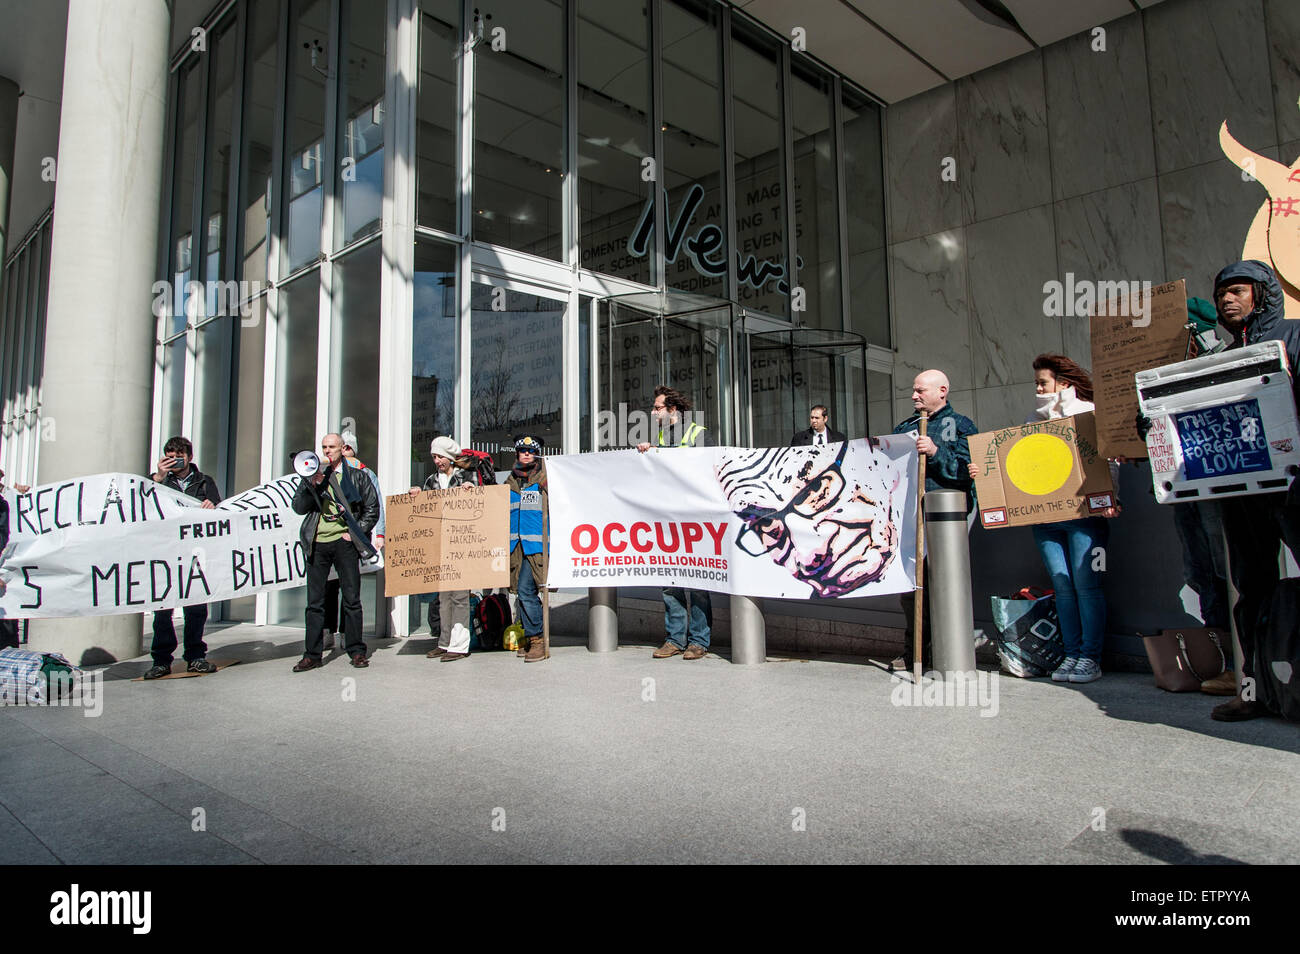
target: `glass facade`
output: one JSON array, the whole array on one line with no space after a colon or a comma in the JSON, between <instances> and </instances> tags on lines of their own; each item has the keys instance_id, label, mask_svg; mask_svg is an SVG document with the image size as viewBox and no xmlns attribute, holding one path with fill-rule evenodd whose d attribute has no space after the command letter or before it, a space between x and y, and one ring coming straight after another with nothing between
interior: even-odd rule
<instances>
[{"instance_id":1,"label":"glass facade","mask_svg":"<svg viewBox=\"0 0 1300 954\"><path fill-rule=\"evenodd\" d=\"M153 432L157 445L176 432L194 439L200 464L228 494L289 471L292 452L317 445L323 432L350 427L388 495L425 480L430 440L442 434L494 455L498 468L509 467L514 436L536 433L554 455L619 446L609 415L648 408L657 383L687 392L718 443L775 443L806 425L807 404L828 403L837 426L865 434L867 404L886 381L891 342L886 269L880 108L872 99L729 5L709 0L402 0L237 0L209 30L210 51L180 56L174 65L160 277L168 289L159 303ZM300 623L304 594L296 590L236 602L224 609L233 618ZM367 626L408 626L407 613L372 614L374 583L367 583Z\"/></svg>"}]
</instances>

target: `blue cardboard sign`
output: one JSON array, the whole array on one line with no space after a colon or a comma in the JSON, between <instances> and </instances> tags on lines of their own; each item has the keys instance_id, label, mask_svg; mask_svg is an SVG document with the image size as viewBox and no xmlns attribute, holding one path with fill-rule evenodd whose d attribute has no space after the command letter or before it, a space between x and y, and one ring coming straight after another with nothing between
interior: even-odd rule
<instances>
[{"instance_id":1,"label":"blue cardboard sign","mask_svg":"<svg viewBox=\"0 0 1300 954\"><path fill-rule=\"evenodd\" d=\"M1211 478L1267 470L1272 466L1258 400L1251 399L1192 412L1178 413L1173 415L1184 459L1186 479Z\"/></svg>"}]
</instances>

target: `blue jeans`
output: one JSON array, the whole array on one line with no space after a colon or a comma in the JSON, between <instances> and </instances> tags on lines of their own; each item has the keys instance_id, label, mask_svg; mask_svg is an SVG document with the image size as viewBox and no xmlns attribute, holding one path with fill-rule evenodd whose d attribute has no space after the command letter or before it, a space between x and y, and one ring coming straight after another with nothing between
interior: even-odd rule
<instances>
[{"instance_id":1,"label":"blue jeans","mask_svg":"<svg viewBox=\"0 0 1300 954\"><path fill-rule=\"evenodd\" d=\"M538 590L530 563L525 556L520 567L516 586L518 615L526 636L530 638L542 636L542 612Z\"/></svg>"},{"instance_id":2,"label":"blue jeans","mask_svg":"<svg viewBox=\"0 0 1300 954\"><path fill-rule=\"evenodd\" d=\"M1105 633L1106 605L1101 573L1092 568L1099 555L1093 552L1095 548L1105 546L1110 533L1106 518L1092 517L1057 523L1033 526L1034 537L1055 591L1056 606L1066 655L1100 661Z\"/></svg>"},{"instance_id":3,"label":"blue jeans","mask_svg":"<svg viewBox=\"0 0 1300 954\"><path fill-rule=\"evenodd\" d=\"M665 608L665 624L667 641L681 649L686 649L689 629L689 641L707 650L710 644L712 618L710 593L706 591L687 590L680 588L664 588L663 593Z\"/></svg>"}]
</instances>

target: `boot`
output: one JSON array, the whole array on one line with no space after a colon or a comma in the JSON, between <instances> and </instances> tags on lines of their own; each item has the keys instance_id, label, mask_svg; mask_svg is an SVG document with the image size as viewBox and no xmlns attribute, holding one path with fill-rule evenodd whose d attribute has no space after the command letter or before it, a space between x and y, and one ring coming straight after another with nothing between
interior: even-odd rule
<instances>
[{"instance_id":1,"label":"boot","mask_svg":"<svg viewBox=\"0 0 1300 954\"><path fill-rule=\"evenodd\" d=\"M546 649L545 640L540 636L530 638L528 651L525 657L525 662L531 662L542 661L549 658L549 653Z\"/></svg>"},{"instance_id":2,"label":"boot","mask_svg":"<svg viewBox=\"0 0 1300 954\"><path fill-rule=\"evenodd\" d=\"M526 658L529 648L530 640L526 637L519 641L516 653L517 657L522 658Z\"/></svg>"}]
</instances>

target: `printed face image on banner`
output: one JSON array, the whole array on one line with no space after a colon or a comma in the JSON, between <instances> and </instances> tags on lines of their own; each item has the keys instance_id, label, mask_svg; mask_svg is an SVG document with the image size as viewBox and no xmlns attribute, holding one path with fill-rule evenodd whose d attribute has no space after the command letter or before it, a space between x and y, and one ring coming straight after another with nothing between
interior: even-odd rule
<instances>
[{"instance_id":1,"label":"printed face image on banner","mask_svg":"<svg viewBox=\"0 0 1300 954\"><path fill-rule=\"evenodd\" d=\"M871 465L844 471L845 458L854 448L856 457L870 458L873 449L846 444L724 452L714 472L730 508L742 522L734 542L742 551L756 558L765 555L800 581L808 584L816 597L839 597L881 580L899 552L899 514L895 504L904 475Z\"/></svg>"}]
</instances>

